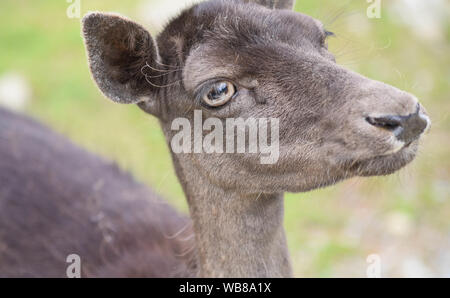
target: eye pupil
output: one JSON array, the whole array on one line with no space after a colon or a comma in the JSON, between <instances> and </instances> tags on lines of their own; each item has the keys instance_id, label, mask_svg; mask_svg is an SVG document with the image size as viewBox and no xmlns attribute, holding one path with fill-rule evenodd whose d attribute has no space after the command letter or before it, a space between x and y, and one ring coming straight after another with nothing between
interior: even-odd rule
<instances>
[{"instance_id":1,"label":"eye pupil","mask_svg":"<svg viewBox=\"0 0 450 298\"><path fill-rule=\"evenodd\" d=\"M211 100L218 100L222 98L222 96L228 94L229 89L228 88L228 84L224 82L222 82L213 87L213 88L209 94L208 93L208 98Z\"/></svg>"},{"instance_id":2,"label":"eye pupil","mask_svg":"<svg viewBox=\"0 0 450 298\"><path fill-rule=\"evenodd\" d=\"M207 93L204 93L202 99L205 104L212 107L218 107L224 105L231 100L236 93L236 88L231 82L227 81L222 81L214 84L209 88Z\"/></svg>"}]
</instances>

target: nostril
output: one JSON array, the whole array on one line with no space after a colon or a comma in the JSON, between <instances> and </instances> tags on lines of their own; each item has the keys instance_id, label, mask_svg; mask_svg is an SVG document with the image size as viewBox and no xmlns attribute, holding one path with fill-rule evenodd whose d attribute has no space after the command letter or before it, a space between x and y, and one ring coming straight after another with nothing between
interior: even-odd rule
<instances>
[{"instance_id":1,"label":"nostril","mask_svg":"<svg viewBox=\"0 0 450 298\"><path fill-rule=\"evenodd\" d=\"M430 123L429 119L421 113L418 108L417 112L406 116L393 115L378 117L367 117L366 120L369 124L392 132L397 139L404 142L408 144L419 138L429 125Z\"/></svg>"},{"instance_id":2,"label":"nostril","mask_svg":"<svg viewBox=\"0 0 450 298\"><path fill-rule=\"evenodd\" d=\"M395 116L385 116L383 117L367 117L366 120L368 123L374 126L386 129L386 130L393 131L400 130L402 127L402 121L401 117Z\"/></svg>"}]
</instances>

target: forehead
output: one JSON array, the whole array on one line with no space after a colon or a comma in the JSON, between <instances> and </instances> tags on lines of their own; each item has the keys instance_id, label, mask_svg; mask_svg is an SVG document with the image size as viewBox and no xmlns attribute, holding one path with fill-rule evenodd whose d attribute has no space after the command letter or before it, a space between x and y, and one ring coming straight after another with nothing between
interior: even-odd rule
<instances>
[{"instance_id":1,"label":"forehead","mask_svg":"<svg viewBox=\"0 0 450 298\"><path fill-rule=\"evenodd\" d=\"M323 30L320 22L306 15L286 10L271 10L256 4L231 1L224 2L220 1L204 2L194 8L192 12L196 25L198 38L189 50L189 54L185 59L185 66L184 73L190 86L185 86L190 89L200 82L215 77L235 77L247 72L257 73L259 68L273 63L280 63L283 58L292 57L292 52L310 52L316 50L317 45L323 36Z\"/></svg>"},{"instance_id":2,"label":"forehead","mask_svg":"<svg viewBox=\"0 0 450 298\"><path fill-rule=\"evenodd\" d=\"M252 3L244 3L240 1L209 1L200 4L193 9L193 14L196 21L202 25L197 27L204 31L204 38L212 38L216 41L222 40L232 42L248 43L262 41L276 41L290 43L307 40L316 40L322 36L323 32L321 23L309 16L288 10L274 10Z\"/></svg>"}]
</instances>

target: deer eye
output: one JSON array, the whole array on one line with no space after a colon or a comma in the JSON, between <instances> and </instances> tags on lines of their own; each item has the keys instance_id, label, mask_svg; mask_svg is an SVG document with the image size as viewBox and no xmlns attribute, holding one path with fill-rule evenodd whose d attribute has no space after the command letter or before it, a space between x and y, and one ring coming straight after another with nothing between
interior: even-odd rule
<instances>
[{"instance_id":1,"label":"deer eye","mask_svg":"<svg viewBox=\"0 0 450 298\"><path fill-rule=\"evenodd\" d=\"M236 93L236 87L230 82L225 81L221 81L214 84L212 86L202 98L204 102L209 106L214 107L218 107L223 105L227 103Z\"/></svg>"}]
</instances>

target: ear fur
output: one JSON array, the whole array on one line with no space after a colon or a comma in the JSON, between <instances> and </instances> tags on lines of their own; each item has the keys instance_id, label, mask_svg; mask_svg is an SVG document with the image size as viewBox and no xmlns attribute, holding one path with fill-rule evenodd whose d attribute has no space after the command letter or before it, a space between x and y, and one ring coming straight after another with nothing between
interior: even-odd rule
<instances>
[{"instance_id":1,"label":"ear fur","mask_svg":"<svg viewBox=\"0 0 450 298\"><path fill-rule=\"evenodd\" d=\"M253 2L261 5L271 9L288 9L293 10L295 4L295 0L248 0L245 2Z\"/></svg>"},{"instance_id":2,"label":"ear fur","mask_svg":"<svg viewBox=\"0 0 450 298\"><path fill-rule=\"evenodd\" d=\"M82 29L86 47L90 68L94 79L102 93L115 102L129 104L141 102L149 98L152 92L151 87L147 82L145 76L142 72L142 68L149 63L158 59L158 55L157 48L153 39L146 29L132 21L117 14L93 12L87 14L82 21Z\"/></svg>"}]
</instances>

